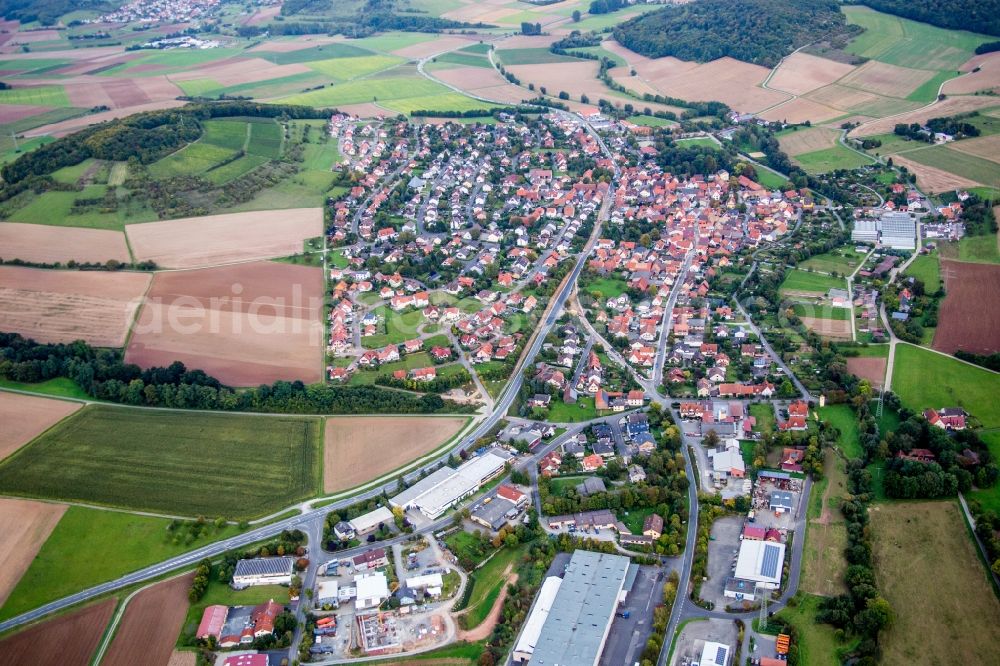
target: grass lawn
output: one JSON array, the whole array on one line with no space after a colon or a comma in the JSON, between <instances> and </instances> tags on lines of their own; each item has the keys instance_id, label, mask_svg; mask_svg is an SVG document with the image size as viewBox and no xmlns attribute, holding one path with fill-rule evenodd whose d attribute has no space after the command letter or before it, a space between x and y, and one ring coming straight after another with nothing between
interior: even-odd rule
<instances>
[{"instance_id":1,"label":"grass lawn","mask_svg":"<svg viewBox=\"0 0 1000 666\"><path fill-rule=\"evenodd\" d=\"M79 385L67 378L60 377L33 384L18 382L0 378L0 388L6 388L59 397L67 397L88 400L93 400Z\"/></svg>"},{"instance_id":2,"label":"grass lawn","mask_svg":"<svg viewBox=\"0 0 1000 666\"><path fill-rule=\"evenodd\" d=\"M871 164L873 160L838 144L833 147L794 156L792 160L797 163L808 173L817 174L824 173L840 169L854 169L867 164Z\"/></svg>"},{"instance_id":3,"label":"grass lawn","mask_svg":"<svg viewBox=\"0 0 1000 666\"><path fill-rule=\"evenodd\" d=\"M238 533L236 526L227 526L217 532L211 526L207 531L210 535L189 543L175 544L168 536L169 519L71 506L61 519L0 611L0 619L6 619L46 603L223 538L228 538Z\"/></svg>"},{"instance_id":4,"label":"grass lawn","mask_svg":"<svg viewBox=\"0 0 1000 666\"><path fill-rule=\"evenodd\" d=\"M70 103L64 87L59 85L44 85L46 86L23 87L17 87L4 90L0 90L0 104L26 105L56 107L71 107Z\"/></svg>"},{"instance_id":5,"label":"grass lawn","mask_svg":"<svg viewBox=\"0 0 1000 666\"><path fill-rule=\"evenodd\" d=\"M253 586L243 590L235 590L228 585L218 580L218 568L213 566L209 579L209 583L202 599L189 606L178 642L179 647L189 646L197 631L205 608L212 605L241 606L256 605L272 599L280 603L288 603L288 587L273 585Z\"/></svg>"},{"instance_id":6,"label":"grass lawn","mask_svg":"<svg viewBox=\"0 0 1000 666\"><path fill-rule=\"evenodd\" d=\"M637 115L628 117L628 121L637 125L653 127L659 127L670 126L676 124L675 122L668 119L645 115Z\"/></svg>"},{"instance_id":7,"label":"grass lawn","mask_svg":"<svg viewBox=\"0 0 1000 666\"><path fill-rule=\"evenodd\" d=\"M830 597L847 591L844 579L847 564L844 554L847 543L846 526L839 507L843 497L847 495L847 481L844 461L833 449L826 449L825 454L824 471L826 476L813 487L809 500L807 530L803 556L802 591Z\"/></svg>"},{"instance_id":8,"label":"grass lawn","mask_svg":"<svg viewBox=\"0 0 1000 666\"><path fill-rule=\"evenodd\" d=\"M398 666L402 664L431 664L435 666L470 666L474 664L479 664L484 647L482 642L471 643L463 641L459 641L438 649L413 655L409 657L397 656L381 660L346 663L345 666Z\"/></svg>"},{"instance_id":9,"label":"grass lawn","mask_svg":"<svg viewBox=\"0 0 1000 666\"><path fill-rule=\"evenodd\" d=\"M123 230L126 222L145 222L158 219L156 213L147 207L120 203L117 211L109 214L101 213L95 209L75 214L70 214L76 199L102 198L107 192L107 185L88 185L81 191L46 191L39 195L32 195L26 204L10 214L9 219L17 222L102 229Z\"/></svg>"},{"instance_id":10,"label":"grass lawn","mask_svg":"<svg viewBox=\"0 0 1000 666\"><path fill-rule=\"evenodd\" d=\"M764 433L775 430L776 417L771 403L760 403L756 404L750 404L749 409L750 415L756 419L756 425L752 428L756 432Z\"/></svg>"},{"instance_id":11,"label":"grass lawn","mask_svg":"<svg viewBox=\"0 0 1000 666\"><path fill-rule=\"evenodd\" d=\"M158 179L163 179L175 176L201 174L234 156L235 150L202 141L196 141L150 165L149 171L152 176Z\"/></svg>"},{"instance_id":12,"label":"grass lawn","mask_svg":"<svg viewBox=\"0 0 1000 666\"><path fill-rule=\"evenodd\" d=\"M594 399L591 397L580 397L575 404L567 404L559 400L553 400L550 407L547 420L554 423L570 423L590 420L600 416L594 406Z\"/></svg>"},{"instance_id":13,"label":"grass lawn","mask_svg":"<svg viewBox=\"0 0 1000 666\"><path fill-rule=\"evenodd\" d=\"M679 146L685 147L696 146L701 146L719 149L720 147L717 142L707 137L694 137L692 138L681 139L676 142Z\"/></svg>"},{"instance_id":14,"label":"grass lawn","mask_svg":"<svg viewBox=\"0 0 1000 666\"><path fill-rule=\"evenodd\" d=\"M418 336L417 327L424 321L421 309L414 309L403 312L398 312L387 307L383 306L376 309L375 313L383 318L383 333L362 338L362 346L371 349L380 348L390 344L398 344Z\"/></svg>"},{"instance_id":15,"label":"grass lawn","mask_svg":"<svg viewBox=\"0 0 1000 666\"><path fill-rule=\"evenodd\" d=\"M368 56L336 58L308 62L308 67L328 76L344 81L366 76L389 68L404 62L403 58L385 55L368 55Z\"/></svg>"},{"instance_id":16,"label":"grass lawn","mask_svg":"<svg viewBox=\"0 0 1000 666\"><path fill-rule=\"evenodd\" d=\"M618 516L633 534L641 534L643 530L643 525L646 518L655 512L655 507L648 507L633 509L627 512L623 510L618 513Z\"/></svg>"},{"instance_id":17,"label":"grass lawn","mask_svg":"<svg viewBox=\"0 0 1000 666\"><path fill-rule=\"evenodd\" d=\"M795 598L798 602L779 611L779 615L792 623L798 629L800 663L812 666L840 666L842 662L837 653L847 650L851 645L837 640L836 630L830 625L818 623L816 619L822 597L810 594L798 594Z\"/></svg>"},{"instance_id":18,"label":"grass lawn","mask_svg":"<svg viewBox=\"0 0 1000 666\"><path fill-rule=\"evenodd\" d=\"M835 278L817 273L811 273L797 268L789 271L779 290L781 292L789 291L802 292L810 292L820 294L825 294L831 289L846 289L846 280L842 278Z\"/></svg>"},{"instance_id":19,"label":"grass lawn","mask_svg":"<svg viewBox=\"0 0 1000 666\"><path fill-rule=\"evenodd\" d=\"M851 311L849 308L834 307L827 305L817 305L802 303L794 303L793 310L796 315L800 317L811 317L821 319L828 319L840 321L846 321L850 319Z\"/></svg>"},{"instance_id":20,"label":"grass lawn","mask_svg":"<svg viewBox=\"0 0 1000 666\"><path fill-rule=\"evenodd\" d=\"M319 418L187 413L89 405L39 437L0 464L0 488L12 495L85 502L180 515L223 516L236 519L263 515L315 494L320 485Z\"/></svg>"},{"instance_id":21,"label":"grass lawn","mask_svg":"<svg viewBox=\"0 0 1000 666\"><path fill-rule=\"evenodd\" d=\"M978 501L985 509L1000 513L1000 485L994 485L994 487L982 490L974 490L966 494L967 499ZM979 434L985 444L986 444L995 460L1000 460L1000 432L987 432Z\"/></svg>"},{"instance_id":22,"label":"grass lawn","mask_svg":"<svg viewBox=\"0 0 1000 666\"><path fill-rule=\"evenodd\" d=\"M939 259L937 253L933 252L932 254L917 256L903 274L914 277L924 283L926 293L934 293L941 284L940 267ZM990 239L995 241L995 237Z\"/></svg>"},{"instance_id":23,"label":"grass lawn","mask_svg":"<svg viewBox=\"0 0 1000 666\"><path fill-rule=\"evenodd\" d=\"M472 588L469 598L464 625L468 630L481 624L485 619L506 583L506 578L503 574L507 567L513 565L523 553L523 548L503 548L479 569L474 572L471 580Z\"/></svg>"},{"instance_id":24,"label":"grass lawn","mask_svg":"<svg viewBox=\"0 0 1000 666\"><path fill-rule=\"evenodd\" d=\"M281 99L283 103L322 107L372 102L379 102L417 97L429 97L452 94L463 97L440 84L414 74L414 76L378 77L341 83L316 90L289 96Z\"/></svg>"},{"instance_id":25,"label":"grass lawn","mask_svg":"<svg viewBox=\"0 0 1000 666\"><path fill-rule=\"evenodd\" d=\"M816 255L799 264L800 268L807 268L826 273L838 273L844 275L849 275L861 262L865 255L854 251L853 246L839 248L824 254Z\"/></svg>"},{"instance_id":26,"label":"grass lawn","mask_svg":"<svg viewBox=\"0 0 1000 666\"><path fill-rule=\"evenodd\" d=\"M787 178L764 168L755 168L756 174L756 180L762 185L771 190L784 188L788 182Z\"/></svg>"},{"instance_id":27,"label":"grass lawn","mask_svg":"<svg viewBox=\"0 0 1000 666\"><path fill-rule=\"evenodd\" d=\"M533 64L542 64L568 62L580 62L577 58L555 54L551 52L546 48L518 48L514 49L496 49L494 57L507 66Z\"/></svg>"},{"instance_id":28,"label":"grass lawn","mask_svg":"<svg viewBox=\"0 0 1000 666\"><path fill-rule=\"evenodd\" d=\"M587 294L599 293L602 301L606 301L607 299L619 296L627 290L627 281L616 278L609 278L605 277L591 281L583 287Z\"/></svg>"},{"instance_id":29,"label":"grass lawn","mask_svg":"<svg viewBox=\"0 0 1000 666\"><path fill-rule=\"evenodd\" d=\"M477 565L483 561L494 550L488 543L484 546L477 536L469 532L461 531L457 531L446 537L445 542L449 549L459 558L464 558L473 562Z\"/></svg>"},{"instance_id":30,"label":"grass lawn","mask_svg":"<svg viewBox=\"0 0 1000 666\"><path fill-rule=\"evenodd\" d=\"M384 106L395 111L406 114L413 114L420 111L456 111L460 112L480 110L486 110L503 107L503 105L486 102L455 92L439 92L436 93L386 101Z\"/></svg>"},{"instance_id":31,"label":"grass lawn","mask_svg":"<svg viewBox=\"0 0 1000 666\"><path fill-rule=\"evenodd\" d=\"M406 355L399 361L387 363L377 368L370 370L360 370L354 373L347 384L353 386L366 385L373 385L377 376L385 374L391 374L397 370L410 370L425 367L431 367L433 363L429 355L425 352L419 352Z\"/></svg>"},{"instance_id":32,"label":"grass lawn","mask_svg":"<svg viewBox=\"0 0 1000 666\"><path fill-rule=\"evenodd\" d=\"M580 22L572 24L572 28L581 32L590 31L600 31L616 25L634 17L641 13L651 11L657 8L655 5L635 5L613 12L602 14L592 15L588 13L584 13L584 17Z\"/></svg>"},{"instance_id":33,"label":"grass lawn","mask_svg":"<svg viewBox=\"0 0 1000 666\"><path fill-rule=\"evenodd\" d=\"M829 405L817 409L822 420L837 428L840 433L838 444L839 448L848 459L855 458L863 458L863 452L859 439L859 433L856 415L851 407L845 404Z\"/></svg>"},{"instance_id":34,"label":"grass lawn","mask_svg":"<svg viewBox=\"0 0 1000 666\"><path fill-rule=\"evenodd\" d=\"M983 663L982 646L1000 644L1000 625L995 621L1000 615L1000 602L994 594L956 500L947 501L893 502L877 504L870 512L874 559L880 591L892 606L895 618L891 626L879 636L885 664L926 663ZM934 594L926 594L927 581L933 581Z\"/></svg>"},{"instance_id":35,"label":"grass lawn","mask_svg":"<svg viewBox=\"0 0 1000 666\"><path fill-rule=\"evenodd\" d=\"M1000 374L961 362L956 359L905 343L898 343L892 381L892 388L906 406L917 412L921 412L927 408L939 408L951 406L960 406L979 420L985 428L1000 428L1000 405L997 400L1000 390Z\"/></svg>"},{"instance_id":36,"label":"grass lawn","mask_svg":"<svg viewBox=\"0 0 1000 666\"><path fill-rule=\"evenodd\" d=\"M1000 252L998 249L997 236L993 235L984 235L980 236L969 236L962 238L959 242L959 260L977 263L1000 263Z\"/></svg>"},{"instance_id":37,"label":"grass lawn","mask_svg":"<svg viewBox=\"0 0 1000 666\"><path fill-rule=\"evenodd\" d=\"M961 177L970 179L985 185L990 185L1000 181L1000 163L964 153L954 149L947 145L940 145L906 152L904 156L922 164L947 171Z\"/></svg>"}]
</instances>

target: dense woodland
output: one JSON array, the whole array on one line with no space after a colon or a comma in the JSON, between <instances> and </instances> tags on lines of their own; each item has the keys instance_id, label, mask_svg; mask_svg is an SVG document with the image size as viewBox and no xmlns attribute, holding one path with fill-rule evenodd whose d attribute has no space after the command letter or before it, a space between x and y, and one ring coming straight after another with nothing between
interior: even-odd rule
<instances>
[{"instance_id":1,"label":"dense woodland","mask_svg":"<svg viewBox=\"0 0 1000 666\"><path fill-rule=\"evenodd\" d=\"M6 20L18 20L23 24L37 21L44 26L57 24L59 17L67 13L80 10L92 10L100 12L110 11L116 8L120 3L101 0L4 0L0 5L0 12Z\"/></svg>"},{"instance_id":2,"label":"dense woodland","mask_svg":"<svg viewBox=\"0 0 1000 666\"><path fill-rule=\"evenodd\" d=\"M0 333L0 378L23 383L35 383L61 377L72 379L89 397L122 404L194 409L301 414L402 413L464 412L470 408L444 401L439 395L416 396L408 393L374 387L336 387L323 384L307 385L300 381L283 381L239 391L230 388L200 370L189 370L179 361L168 366L142 370L139 366L123 362L121 351L95 348L81 341L68 344L42 344L13 333Z\"/></svg>"},{"instance_id":3,"label":"dense woodland","mask_svg":"<svg viewBox=\"0 0 1000 666\"><path fill-rule=\"evenodd\" d=\"M945 28L963 30L1000 36L1000 0L922 0L918 2L911 0L863 0L863 4L880 11Z\"/></svg>"},{"instance_id":4,"label":"dense woodland","mask_svg":"<svg viewBox=\"0 0 1000 666\"><path fill-rule=\"evenodd\" d=\"M649 57L674 56L683 60L704 62L728 56L744 61L771 67L795 49L809 42L859 30L856 26L848 26L836 0L699 0L688 4L670 6L632 19L617 26L613 33L616 40L633 51Z\"/></svg>"}]
</instances>

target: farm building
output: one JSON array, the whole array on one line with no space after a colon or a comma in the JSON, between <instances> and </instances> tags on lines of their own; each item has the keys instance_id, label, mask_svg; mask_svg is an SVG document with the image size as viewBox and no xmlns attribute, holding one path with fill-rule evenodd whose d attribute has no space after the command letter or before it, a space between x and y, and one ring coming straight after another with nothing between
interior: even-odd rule
<instances>
[{"instance_id":1,"label":"farm building","mask_svg":"<svg viewBox=\"0 0 1000 666\"><path fill-rule=\"evenodd\" d=\"M626 556L577 550L573 554L544 621L527 663L543 665L567 664L596 666L601 657L616 609L627 593L627 583L635 577L628 574L632 565Z\"/></svg>"},{"instance_id":2,"label":"farm building","mask_svg":"<svg viewBox=\"0 0 1000 666\"><path fill-rule=\"evenodd\" d=\"M741 543L734 577L759 584L766 589L777 589L780 584L786 545L781 543L744 539Z\"/></svg>"},{"instance_id":3,"label":"farm building","mask_svg":"<svg viewBox=\"0 0 1000 666\"><path fill-rule=\"evenodd\" d=\"M221 636L228 612L228 607L224 605L212 605L205 608L203 615L196 634L197 639L204 639L209 636L213 636L218 640Z\"/></svg>"},{"instance_id":4,"label":"farm building","mask_svg":"<svg viewBox=\"0 0 1000 666\"><path fill-rule=\"evenodd\" d=\"M272 599L255 606L237 606L229 609L219 640L219 646L225 648L235 647L241 645L249 645L258 638L274 633L275 620L284 608L281 604Z\"/></svg>"},{"instance_id":5,"label":"farm building","mask_svg":"<svg viewBox=\"0 0 1000 666\"><path fill-rule=\"evenodd\" d=\"M386 507L380 507L375 510L350 520L349 524L358 536L363 536L378 529L381 524L393 523L393 513Z\"/></svg>"},{"instance_id":6,"label":"farm building","mask_svg":"<svg viewBox=\"0 0 1000 666\"><path fill-rule=\"evenodd\" d=\"M728 577L725 583L724 590L724 596L739 601L753 602L756 596L756 589L757 585L756 581L746 580L734 577Z\"/></svg>"},{"instance_id":7,"label":"farm building","mask_svg":"<svg viewBox=\"0 0 1000 666\"><path fill-rule=\"evenodd\" d=\"M249 586L260 585L281 584L290 585L294 561L293 557L274 557L239 560L235 568L231 585L235 589L242 589Z\"/></svg>"}]
</instances>

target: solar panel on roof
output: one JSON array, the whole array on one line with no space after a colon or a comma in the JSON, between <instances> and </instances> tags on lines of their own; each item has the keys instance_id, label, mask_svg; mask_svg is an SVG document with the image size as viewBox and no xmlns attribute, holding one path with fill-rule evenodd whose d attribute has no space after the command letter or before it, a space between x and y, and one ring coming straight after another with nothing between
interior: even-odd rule
<instances>
[{"instance_id":1,"label":"solar panel on roof","mask_svg":"<svg viewBox=\"0 0 1000 666\"><path fill-rule=\"evenodd\" d=\"M719 647L716 654L715 663L720 666L724 666L726 660L727 654L727 649L724 647Z\"/></svg>"},{"instance_id":2,"label":"solar panel on roof","mask_svg":"<svg viewBox=\"0 0 1000 666\"><path fill-rule=\"evenodd\" d=\"M771 578L775 577L777 572L779 553L779 548L772 545L766 545L764 551L763 559L761 567L761 575Z\"/></svg>"}]
</instances>

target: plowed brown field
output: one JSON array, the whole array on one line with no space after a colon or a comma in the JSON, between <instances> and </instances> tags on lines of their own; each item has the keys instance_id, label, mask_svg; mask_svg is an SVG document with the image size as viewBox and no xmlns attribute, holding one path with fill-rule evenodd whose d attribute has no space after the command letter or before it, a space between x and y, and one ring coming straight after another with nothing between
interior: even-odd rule
<instances>
[{"instance_id":1,"label":"plowed brown field","mask_svg":"<svg viewBox=\"0 0 1000 666\"><path fill-rule=\"evenodd\" d=\"M69 342L82 339L96 346L117 347L123 344L129 327L150 280L150 275L146 273L58 271L9 266L0 266L0 330L16 332L43 342Z\"/></svg>"},{"instance_id":2,"label":"plowed brown field","mask_svg":"<svg viewBox=\"0 0 1000 666\"><path fill-rule=\"evenodd\" d=\"M0 533L3 537L0 541L0 560L4 565L0 570L0 606L2 606L66 510L66 505L44 502L1 498L0 503ZM4 663L2 648L0 646L0 663Z\"/></svg>"},{"instance_id":3,"label":"plowed brown field","mask_svg":"<svg viewBox=\"0 0 1000 666\"><path fill-rule=\"evenodd\" d=\"M0 461L10 455L54 424L73 413L81 407L81 403L0 391L0 422L3 426L0 430Z\"/></svg>"},{"instance_id":4,"label":"plowed brown field","mask_svg":"<svg viewBox=\"0 0 1000 666\"><path fill-rule=\"evenodd\" d=\"M847 368L850 373L855 375L862 379L867 379L874 386L878 387L884 385L887 361L885 358L873 357L849 357L847 360Z\"/></svg>"},{"instance_id":5,"label":"plowed brown field","mask_svg":"<svg viewBox=\"0 0 1000 666\"><path fill-rule=\"evenodd\" d=\"M165 666L170 662L173 649L185 618L189 604L187 595L193 578L193 573L162 582L140 592L128 603L114 638L101 662L103 666L130 666L141 663L153 666Z\"/></svg>"},{"instance_id":6,"label":"plowed brown field","mask_svg":"<svg viewBox=\"0 0 1000 666\"><path fill-rule=\"evenodd\" d=\"M0 224L0 255L4 260L19 259L28 262L46 264L73 260L83 263L104 263L111 258L127 264L130 259L123 232L108 230L5 222Z\"/></svg>"},{"instance_id":7,"label":"plowed brown field","mask_svg":"<svg viewBox=\"0 0 1000 666\"><path fill-rule=\"evenodd\" d=\"M431 417L414 416L410 417L331 417L326 420L324 441L324 491L330 493L353 488L393 471L441 446L461 429L465 422L465 418Z\"/></svg>"},{"instance_id":8,"label":"plowed brown field","mask_svg":"<svg viewBox=\"0 0 1000 666\"><path fill-rule=\"evenodd\" d=\"M980 264L943 260L941 264L941 273L945 283L945 299L941 305L933 345L934 349L950 354L960 349L977 354L989 354L1000 351L1000 265L990 264Z\"/></svg>"},{"instance_id":9,"label":"plowed brown field","mask_svg":"<svg viewBox=\"0 0 1000 666\"><path fill-rule=\"evenodd\" d=\"M97 647L116 605L113 597L76 611L39 623L0 641L0 663L4 666L87 666Z\"/></svg>"},{"instance_id":10,"label":"plowed brown field","mask_svg":"<svg viewBox=\"0 0 1000 666\"><path fill-rule=\"evenodd\" d=\"M247 386L270 383L279 379L315 382L322 377L323 332L322 317L323 274L322 269L269 262L256 262L217 268L157 273L126 352L126 360L144 367L168 365L178 359L191 368L199 368L230 386Z\"/></svg>"}]
</instances>

